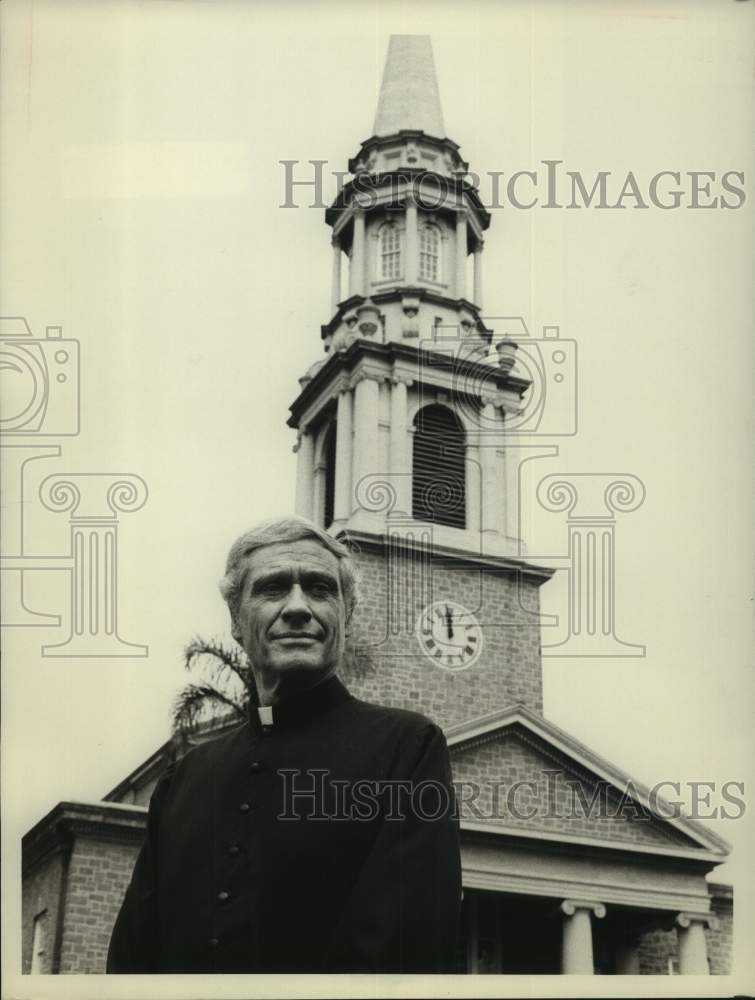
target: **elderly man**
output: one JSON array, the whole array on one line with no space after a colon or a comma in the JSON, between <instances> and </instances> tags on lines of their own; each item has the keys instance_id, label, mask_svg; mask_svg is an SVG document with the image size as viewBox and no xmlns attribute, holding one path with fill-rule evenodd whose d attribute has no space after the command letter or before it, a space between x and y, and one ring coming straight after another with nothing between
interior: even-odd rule
<instances>
[{"instance_id":1,"label":"elderly man","mask_svg":"<svg viewBox=\"0 0 755 1000\"><path fill-rule=\"evenodd\" d=\"M164 774L151 799L146 837L112 935L107 968L110 973L453 972L461 888L458 834L445 738L437 726L417 713L370 704L354 698L335 675L344 654L344 636L357 599L350 553L337 541L305 520L294 518L271 522L240 537L231 548L221 589L230 609L233 635L249 655L259 700L246 723L228 735L196 747Z\"/></svg>"}]
</instances>

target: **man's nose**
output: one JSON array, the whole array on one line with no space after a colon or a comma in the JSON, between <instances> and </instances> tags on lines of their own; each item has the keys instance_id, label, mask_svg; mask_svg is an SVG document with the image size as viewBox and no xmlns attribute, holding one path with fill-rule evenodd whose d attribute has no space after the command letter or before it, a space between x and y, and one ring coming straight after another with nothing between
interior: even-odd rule
<instances>
[{"instance_id":1,"label":"man's nose","mask_svg":"<svg viewBox=\"0 0 755 1000\"><path fill-rule=\"evenodd\" d=\"M283 618L288 621L298 621L296 622L308 621L312 616L306 599L306 595L298 583L293 585L286 598L284 606L281 613Z\"/></svg>"}]
</instances>

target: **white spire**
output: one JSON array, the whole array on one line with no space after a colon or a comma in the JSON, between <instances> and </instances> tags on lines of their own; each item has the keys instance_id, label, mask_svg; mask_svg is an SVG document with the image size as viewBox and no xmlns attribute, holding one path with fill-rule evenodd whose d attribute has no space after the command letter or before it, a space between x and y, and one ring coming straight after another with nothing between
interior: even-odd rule
<instances>
[{"instance_id":1,"label":"white spire","mask_svg":"<svg viewBox=\"0 0 755 1000\"><path fill-rule=\"evenodd\" d=\"M428 135L438 138L444 138L445 134L430 37L426 35L392 35L390 39L373 131L375 136L384 136L394 134L403 129L421 130Z\"/></svg>"}]
</instances>

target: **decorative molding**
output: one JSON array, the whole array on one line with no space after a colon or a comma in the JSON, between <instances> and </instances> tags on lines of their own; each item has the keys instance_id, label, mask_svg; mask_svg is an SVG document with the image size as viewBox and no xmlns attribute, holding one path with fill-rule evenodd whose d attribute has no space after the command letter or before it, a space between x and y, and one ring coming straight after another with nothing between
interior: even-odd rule
<instances>
[{"instance_id":1,"label":"decorative molding","mask_svg":"<svg viewBox=\"0 0 755 1000\"><path fill-rule=\"evenodd\" d=\"M581 898L598 896L601 905L617 905L649 910L680 911L692 905L703 908L708 900L700 892L670 891L650 882L643 885L633 885L565 877L540 876L508 870L497 869L487 865L476 863L475 859L465 858L462 850L462 880L464 888L478 889L522 895L555 898L577 903Z\"/></svg>"},{"instance_id":2,"label":"decorative molding","mask_svg":"<svg viewBox=\"0 0 755 1000\"><path fill-rule=\"evenodd\" d=\"M686 911L678 914L675 919L675 923L680 927L687 930L693 923L702 923L708 928L712 930L718 929L720 922L715 914L708 912L692 912Z\"/></svg>"},{"instance_id":3,"label":"decorative molding","mask_svg":"<svg viewBox=\"0 0 755 1000\"><path fill-rule=\"evenodd\" d=\"M601 919L605 917L606 913L606 906L601 902L582 900L567 899L562 901L559 908L562 913L567 916L573 916L579 910L589 910L596 918Z\"/></svg>"}]
</instances>

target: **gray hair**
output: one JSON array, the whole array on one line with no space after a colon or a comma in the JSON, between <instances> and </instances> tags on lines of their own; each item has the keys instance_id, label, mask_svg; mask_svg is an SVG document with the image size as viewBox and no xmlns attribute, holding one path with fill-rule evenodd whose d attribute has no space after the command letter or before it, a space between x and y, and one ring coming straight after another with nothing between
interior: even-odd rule
<instances>
[{"instance_id":1,"label":"gray hair","mask_svg":"<svg viewBox=\"0 0 755 1000\"><path fill-rule=\"evenodd\" d=\"M341 591L345 604L347 622L358 601L356 573L351 552L348 547L305 518L296 516L289 516L265 521L241 535L231 546L226 563L225 574L219 584L220 591L228 606L234 625L237 619L239 606L248 567L242 565L247 556L259 548L277 543L313 539L337 557Z\"/></svg>"}]
</instances>

